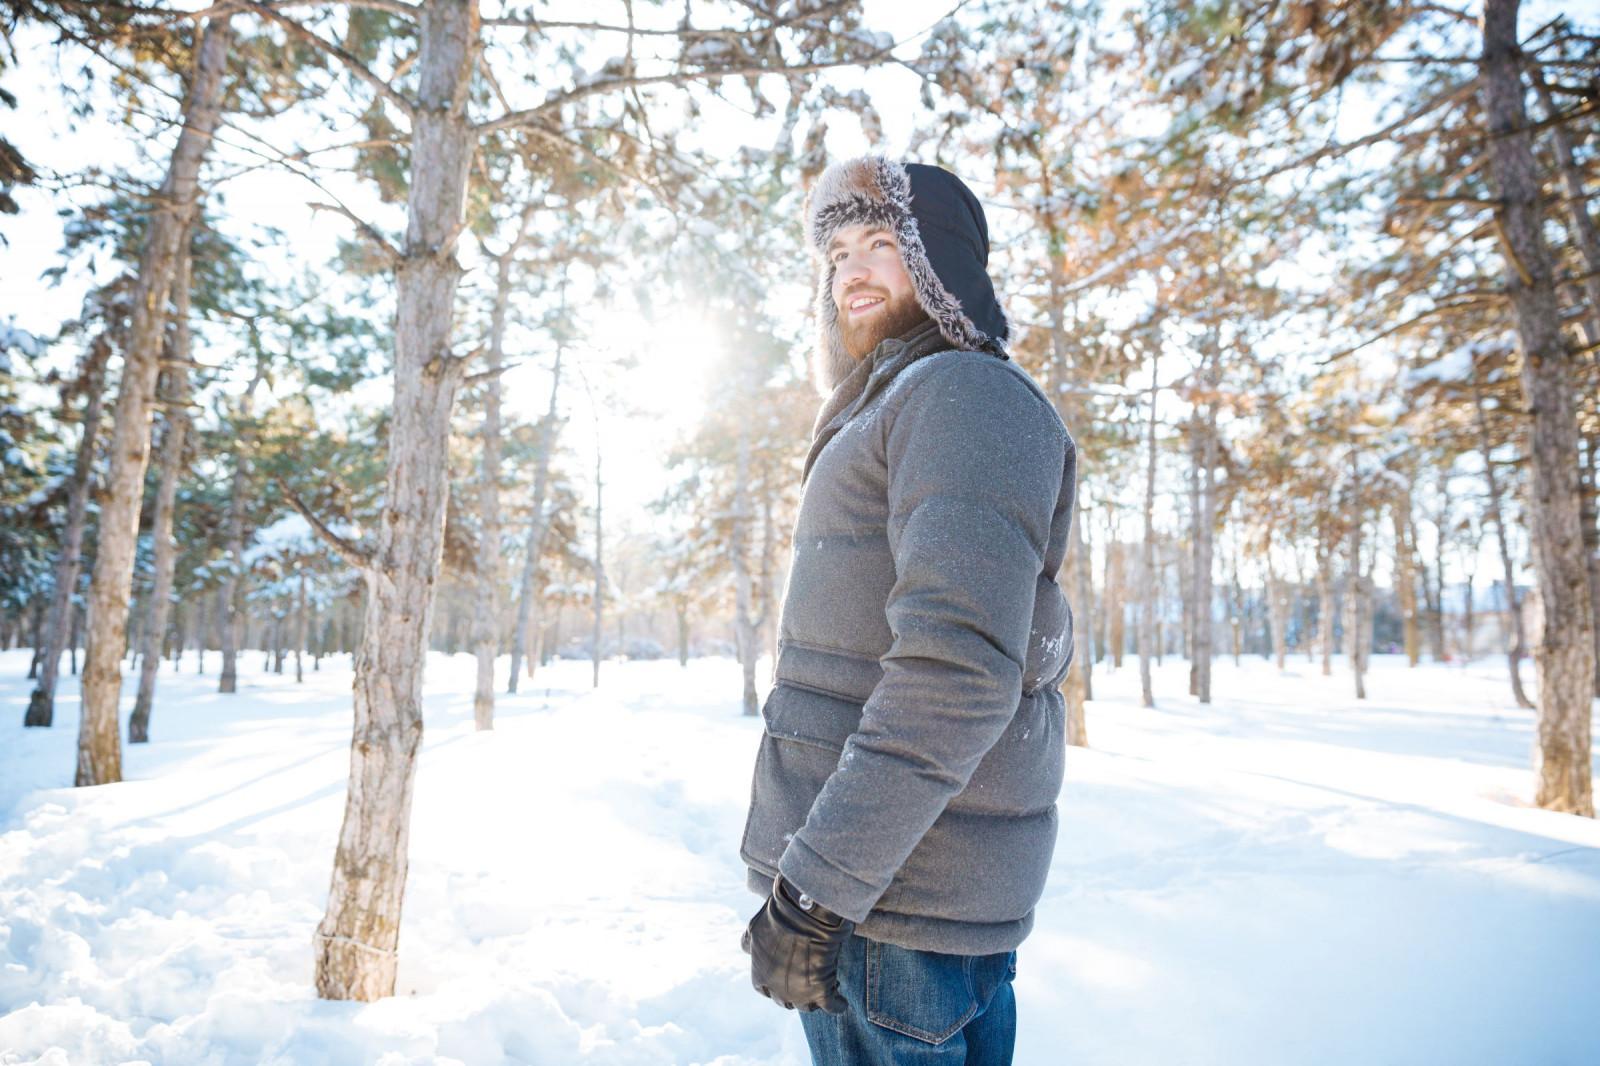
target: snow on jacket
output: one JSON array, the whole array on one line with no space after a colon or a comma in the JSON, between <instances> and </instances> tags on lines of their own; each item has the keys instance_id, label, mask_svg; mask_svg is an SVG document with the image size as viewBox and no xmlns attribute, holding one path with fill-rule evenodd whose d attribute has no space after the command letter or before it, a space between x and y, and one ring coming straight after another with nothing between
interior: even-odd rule
<instances>
[{"instance_id":1,"label":"snow on jacket","mask_svg":"<svg viewBox=\"0 0 1600 1066\"><path fill-rule=\"evenodd\" d=\"M834 384L817 426L807 463L775 663L741 851L753 890L765 893L777 871L825 906L856 922L861 936L912 948L968 955L1011 950L1027 936L1051 861L1063 771L1065 708L1059 689L1072 655L1071 613L1054 579L1064 559L1075 494L1075 447L1053 406L1027 373L1004 356L1005 323L996 303L984 329L949 318L982 303L967 270L928 268L953 254L976 254L984 288L987 235L959 216L948 235L916 214L905 167L870 157L847 165L857 172L825 175L817 188L845 187L900 226L902 256L932 322L903 338L887 340ZM814 246L861 215L834 211L832 228L814 222L833 202L814 193L807 212ZM946 172L919 167L938 193L972 195ZM940 224L950 224L949 201L932 194ZM954 238L972 252L924 246ZM918 245L907 248L905 218ZM818 300L831 280L824 265Z\"/></svg>"}]
</instances>

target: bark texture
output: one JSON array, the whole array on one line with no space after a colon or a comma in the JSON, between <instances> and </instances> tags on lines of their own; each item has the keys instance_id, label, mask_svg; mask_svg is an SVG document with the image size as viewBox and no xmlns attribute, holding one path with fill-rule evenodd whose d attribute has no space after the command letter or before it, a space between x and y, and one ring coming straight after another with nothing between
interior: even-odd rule
<instances>
[{"instance_id":1,"label":"bark texture","mask_svg":"<svg viewBox=\"0 0 1600 1066\"><path fill-rule=\"evenodd\" d=\"M62 552L56 563L55 582L42 639L43 650L38 677L23 723L30 727L47 727L53 724L53 703L62 651L69 646L73 648L73 673L76 673L76 635L79 618L72 602L81 570L81 550L103 405L105 369L112 348L108 337L102 333L92 342L79 377L79 389L86 394L82 428L68 495L67 521L63 536Z\"/></svg>"},{"instance_id":2,"label":"bark texture","mask_svg":"<svg viewBox=\"0 0 1600 1066\"><path fill-rule=\"evenodd\" d=\"M1544 238L1539 179L1526 113L1517 32L1518 0L1486 0L1482 15L1483 49L1480 67L1483 105L1489 132L1490 173L1498 195L1495 217L1507 268L1507 287L1515 313L1521 361L1520 383L1531 418L1531 529L1543 616L1537 659L1540 680L1537 806L1593 817L1591 770L1591 701L1594 690L1594 629L1579 505L1577 431L1572 392L1572 356L1563 343L1551 258Z\"/></svg>"},{"instance_id":3,"label":"bark texture","mask_svg":"<svg viewBox=\"0 0 1600 1066\"><path fill-rule=\"evenodd\" d=\"M499 644L500 587L502 575L500 499L501 449L500 373L503 364L506 317L509 304L514 247L497 258L496 293L492 315L483 386L483 421L480 432L481 464L479 495L480 526L476 565L477 596L473 606L473 642L476 667L474 718L477 730L493 729L494 709L494 666Z\"/></svg>"},{"instance_id":4,"label":"bark texture","mask_svg":"<svg viewBox=\"0 0 1600 1066\"><path fill-rule=\"evenodd\" d=\"M1474 379L1473 387L1480 446L1484 463L1489 513L1496 529L1496 538L1507 604L1507 612L1513 639L1508 647L1508 666L1514 697L1519 707L1532 710L1535 706L1525 693L1520 671L1521 662L1527 651L1527 641L1521 606L1516 590L1515 573L1511 557L1485 411L1480 387Z\"/></svg>"},{"instance_id":5,"label":"bark texture","mask_svg":"<svg viewBox=\"0 0 1600 1066\"><path fill-rule=\"evenodd\" d=\"M154 574L146 624L143 633L139 684L135 706L128 722L129 743L147 743L164 637L168 627L175 562L177 553L172 533L177 485L183 471L183 457L190 419L187 409L189 382L187 364L191 355L191 337L189 325L191 264L186 233L174 284L174 321L170 359L163 377L167 384L165 414L160 457L160 475L152 524Z\"/></svg>"},{"instance_id":6,"label":"bark texture","mask_svg":"<svg viewBox=\"0 0 1600 1066\"><path fill-rule=\"evenodd\" d=\"M82 708L75 785L87 787L121 780L121 757L118 715L121 678L121 656L125 643L138 523L150 445L150 418L170 295L182 237L187 233L196 208L200 167L220 118L223 76L233 32L227 15L207 21L197 46L195 67L183 108L183 125L163 184L150 203L150 216L139 266L121 382L114 415L106 485L100 508L96 559L89 597L90 630L82 682Z\"/></svg>"},{"instance_id":7,"label":"bark texture","mask_svg":"<svg viewBox=\"0 0 1600 1066\"><path fill-rule=\"evenodd\" d=\"M519 585L517 616L512 644L508 693L517 693L523 658L527 654L530 678L538 658L532 647L540 629L542 613L536 579L546 528L544 508L548 488L550 461L558 428L557 405L561 378L563 350L558 346L553 369L551 390L547 411L540 426L527 540L523 568Z\"/></svg>"},{"instance_id":8,"label":"bark texture","mask_svg":"<svg viewBox=\"0 0 1600 1066\"><path fill-rule=\"evenodd\" d=\"M1152 357L1150 405L1147 429L1147 458L1139 584L1140 615L1138 633L1139 664L1142 706L1149 708L1155 707L1152 673L1152 660L1156 653L1155 642L1156 580L1154 550L1154 509L1157 466L1156 434L1159 352Z\"/></svg>"},{"instance_id":9,"label":"bark texture","mask_svg":"<svg viewBox=\"0 0 1600 1066\"><path fill-rule=\"evenodd\" d=\"M412 121L408 225L397 273L398 294L393 407L387 462L385 499L373 562L366 572L366 619L356 663L350 781L325 913L315 941L315 983L322 998L371 1000L393 995L417 753L421 743L423 671L442 551L447 493L447 447L451 409L462 375L462 359L450 351L456 290L462 272L455 255L476 135L465 108L479 48L480 14L476 3L432 0L418 11L418 99Z\"/></svg>"}]
</instances>

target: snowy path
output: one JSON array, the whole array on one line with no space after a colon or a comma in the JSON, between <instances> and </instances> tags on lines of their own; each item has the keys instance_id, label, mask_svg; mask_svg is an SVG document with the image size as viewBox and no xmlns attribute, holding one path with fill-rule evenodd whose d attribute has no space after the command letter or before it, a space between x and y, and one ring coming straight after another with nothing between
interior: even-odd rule
<instances>
[{"instance_id":1,"label":"snowy path","mask_svg":"<svg viewBox=\"0 0 1600 1066\"><path fill-rule=\"evenodd\" d=\"M150 745L127 749L123 785L71 790L77 681L64 677L54 729L23 731L26 653L0 652L0 1064L494 1063L800 1066L806 1061L797 1021L749 992L737 934L758 900L746 893L736 853L758 723L737 716L737 667L725 660L607 665L603 689L590 691L587 663L557 663L523 696L502 699L495 733L472 731L470 657L435 657L430 666L427 739L419 772L397 998L373 1005L319 1003L310 990L311 933L320 916L342 804L349 732L349 662L327 663L301 687L247 662L240 696L217 696L214 676L165 675ZM1061 838L1037 929L1020 953L1018 1066L1182 1064L1594 1064L1600 1058L1600 825L1528 808L1533 717L1512 708L1499 664L1416 669L1379 656L1364 705L1349 698L1349 680L1292 659L1286 678L1258 660L1217 663L1218 704L1205 709L1184 695L1187 667L1172 661L1156 676L1161 710L1137 709L1137 669L1098 673L1088 721L1093 750L1070 753Z\"/></svg>"}]
</instances>

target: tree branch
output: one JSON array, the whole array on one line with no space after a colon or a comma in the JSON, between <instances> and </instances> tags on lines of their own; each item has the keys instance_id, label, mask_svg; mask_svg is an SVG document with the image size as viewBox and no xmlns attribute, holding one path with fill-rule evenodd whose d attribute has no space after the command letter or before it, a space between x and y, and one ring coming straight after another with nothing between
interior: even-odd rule
<instances>
[{"instance_id":1,"label":"tree branch","mask_svg":"<svg viewBox=\"0 0 1600 1066\"><path fill-rule=\"evenodd\" d=\"M347 51L325 40L319 35L258 0L243 0L244 9L256 12L265 18L284 27L288 33L339 61L350 72L371 86L381 95L404 113L409 120L414 118L415 108L411 101L374 73Z\"/></svg>"},{"instance_id":2,"label":"tree branch","mask_svg":"<svg viewBox=\"0 0 1600 1066\"><path fill-rule=\"evenodd\" d=\"M292 508L304 518L316 534L349 565L358 570L369 573L374 571L373 559L370 553L335 533L315 515L281 477L274 477L275 482Z\"/></svg>"},{"instance_id":3,"label":"tree branch","mask_svg":"<svg viewBox=\"0 0 1600 1066\"><path fill-rule=\"evenodd\" d=\"M370 224L356 215L344 205L311 201L307 204L313 211L328 210L344 216L355 224L363 237L376 246L392 267L402 259L401 252Z\"/></svg>"},{"instance_id":4,"label":"tree branch","mask_svg":"<svg viewBox=\"0 0 1600 1066\"><path fill-rule=\"evenodd\" d=\"M885 49L858 58L790 66L759 66L674 72L670 74L628 78L607 78L581 85L551 98L537 107L511 113L477 124L476 129L481 133L523 125L584 97L628 87L668 83L677 84L723 78L765 75L789 76L848 66L868 66L887 56L890 50Z\"/></svg>"}]
</instances>

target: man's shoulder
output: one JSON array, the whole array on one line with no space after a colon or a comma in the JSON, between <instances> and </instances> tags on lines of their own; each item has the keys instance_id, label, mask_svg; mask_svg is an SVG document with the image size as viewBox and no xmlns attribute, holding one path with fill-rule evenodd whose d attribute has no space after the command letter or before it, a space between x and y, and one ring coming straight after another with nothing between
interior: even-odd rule
<instances>
[{"instance_id":1,"label":"man's shoulder","mask_svg":"<svg viewBox=\"0 0 1600 1066\"><path fill-rule=\"evenodd\" d=\"M1029 407L1025 393L1059 422L1059 416L1044 391L1027 371L1013 360L984 351L950 348L922 357L904 370L896 383L899 408L960 396L964 407L995 406L999 408L1015 408L1019 403Z\"/></svg>"}]
</instances>

